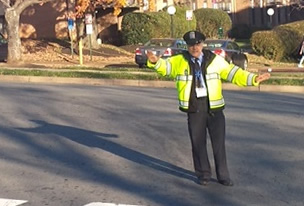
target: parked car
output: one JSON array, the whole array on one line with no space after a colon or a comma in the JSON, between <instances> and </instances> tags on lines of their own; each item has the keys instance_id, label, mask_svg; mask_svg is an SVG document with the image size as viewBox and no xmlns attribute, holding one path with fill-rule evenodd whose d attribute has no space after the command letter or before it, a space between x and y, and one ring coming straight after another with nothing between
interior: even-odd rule
<instances>
[{"instance_id":1,"label":"parked car","mask_svg":"<svg viewBox=\"0 0 304 206\"><path fill-rule=\"evenodd\" d=\"M227 39L206 39L204 42L204 48L210 50L216 54L217 54L223 57L229 62L231 62L240 67L243 69L247 70L248 66L248 59L246 55L240 47L233 40Z\"/></svg>"},{"instance_id":2,"label":"parked car","mask_svg":"<svg viewBox=\"0 0 304 206\"><path fill-rule=\"evenodd\" d=\"M187 50L187 46L186 42L182 39L168 38L152 38L142 46L138 47L135 51L135 61L137 65L141 68L145 66L147 61L146 51L149 50L153 51L156 55L161 56L161 58L165 58L181 53L185 50Z\"/></svg>"},{"instance_id":3,"label":"parked car","mask_svg":"<svg viewBox=\"0 0 304 206\"><path fill-rule=\"evenodd\" d=\"M8 47L8 43L5 37L0 32L0 61L6 61L7 59Z\"/></svg>"}]
</instances>

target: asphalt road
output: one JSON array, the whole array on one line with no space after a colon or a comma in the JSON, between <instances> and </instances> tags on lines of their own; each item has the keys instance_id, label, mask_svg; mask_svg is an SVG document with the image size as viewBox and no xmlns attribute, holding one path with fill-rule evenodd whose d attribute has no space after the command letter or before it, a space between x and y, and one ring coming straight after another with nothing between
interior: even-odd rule
<instances>
[{"instance_id":1,"label":"asphalt road","mask_svg":"<svg viewBox=\"0 0 304 206\"><path fill-rule=\"evenodd\" d=\"M192 163L190 143L187 131L186 115L178 111L175 88L154 88L119 86L60 85L23 83L0 83L1 118L0 123L0 198L26 200L25 206L83 206L94 202L123 204L153 206L178 206L225 205L241 206L246 205L274 205L278 206L293 205L303 205L304 183L304 125L303 94L256 92L258 91L224 91L227 107L225 111L227 122L227 154L231 177L236 185L232 187L225 187L217 183L215 178L208 187L203 187L195 183ZM211 150L209 150L212 166L213 162Z\"/></svg>"}]
</instances>

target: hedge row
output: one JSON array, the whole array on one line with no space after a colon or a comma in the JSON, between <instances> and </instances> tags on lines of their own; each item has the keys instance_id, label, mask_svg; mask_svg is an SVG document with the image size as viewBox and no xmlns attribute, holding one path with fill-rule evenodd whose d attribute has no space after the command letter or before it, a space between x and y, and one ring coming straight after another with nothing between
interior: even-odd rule
<instances>
[{"instance_id":1,"label":"hedge row","mask_svg":"<svg viewBox=\"0 0 304 206\"><path fill-rule=\"evenodd\" d=\"M176 14L172 16L173 19L174 33L173 37L180 38L182 37L184 33L190 30L197 30L205 34L207 38L215 38L219 37L219 28L223 29L223 37L228 37L247 36L250 40L253 51L258 55L264 56L265 58L276 61L283 61L298 57L299 50L299 46L304 36L304 21L299 21L287 24L277 26L273 30L253 32L251 39L249 35L253 31L250 27L242 26L232 28L232 23L229 15L225 12L218 9L202 8L194 11L193 20L190 21L186 20L186 8L175 7L177 8ZM171 16L166 11L165 7L163 11L146 13L129 13L124 16L122 22L122 32L123 44L127 45L144 43L153 38L162 38L171 36Z\"/></svg>"},{"instance_id":2,"label":"hedge row","mask_svg":"<svg viewBox=\"0 0 304 206\"><path fill-rule=\"evenodd\" d=\"M165 7L164 11L144 13L129 13L124 16L122 22L122 35L124 45L144 43L151 38L162 38L171 36L171 16L167 13ZM196 30L200 31L206 35L206 37L213 38L218 36L218 31L221 26L225 37L231 26L231 21L229 15L225 12L221 10L215 9L199 9L194 11L192 20L186 20L186 8L176 7L176 14L172 16L173 28L173 37L180 38L184 35L183 34L190 30Z\"/></svg>"},{"instance_id":3,"label":"hedge row","mask_svg":"<svg viewBox=\"0 0 304 206\"><path fill-rule=\"evenodd\" d=\"M304 33L304 21L299 21L291 23L277 26L273 30L269 31L259 31L254 33L250 39L252 48L256 54L263 56L268 59L276 61L284 61L293 58L297 57L299 52L299 47L303 39Z\"/></svg>"},{"instance_id":4,"label":"hedge row","mask_svg":"<svg viewBox=\"0 0 304 206\"><path fill-rule=\"evenodd\" d=\"M219 37L219 28L223 28L223 37L224 37L228 35L228 31L230 30L232 26L232 22L228 14L222 10L218 9L205 8L201 8L194 11L197 21L196 26L197 24L197 30L200 31L206 35L206 37L211 38L215 38Z\"/></svg>"}]
</instances>

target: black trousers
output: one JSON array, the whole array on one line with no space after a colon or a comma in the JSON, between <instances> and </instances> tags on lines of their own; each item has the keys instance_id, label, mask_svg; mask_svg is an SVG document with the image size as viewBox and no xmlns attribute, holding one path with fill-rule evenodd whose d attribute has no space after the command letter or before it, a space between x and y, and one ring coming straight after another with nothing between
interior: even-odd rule
<instances>
[{"instance_id":1,"label":"black trousers","mask_svg":"<svg viewBox=\"0 0 304 206\"><path fill-rule=\"evenodd\" d=\"M212 113L211 114L206 111L201 111L194 113L188 113L188 128L191 141L194 166L195 172L198 178L211 178L211 169L209 160L207 152L207 130L211 140L215 164L216 175L218 180L226 180L230 179L227 165L225 145L225 118L224 114L222 110Z\"/></svg>"}]
</instances>

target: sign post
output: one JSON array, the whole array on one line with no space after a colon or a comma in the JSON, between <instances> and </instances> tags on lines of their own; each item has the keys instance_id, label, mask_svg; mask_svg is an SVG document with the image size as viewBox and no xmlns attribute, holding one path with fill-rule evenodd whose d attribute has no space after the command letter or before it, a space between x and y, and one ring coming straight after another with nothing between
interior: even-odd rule
<instances>
[{"instance_id":1,"label":"sign post","mask_svg":"<svg viewBox=\"0 0 304 206\"><path fill-rule=\"evenodd\" d=\"M221 39L223 38L223 29L224 28L220 27L218 29L218 38Z\"/></svg>"},{"instance_id":2,"label":"sign post","mask_svg":"<svg viewBox=\"0 0 304 206\"><path fill-rule=\"evenodd\" d=\"M85 18L86 30L86 34L90 35L89 36L89 41L90 57L91 62L92 60L92 47L91 36L93 32L93 27L92 22L93 24L93 18L92 14L88 13L86 15L85 13Z\"/></svg>"},{"instance_id":3,"label":"sign post","mask_svg":"<svg viewBox=\"0 0 304 206\"><path fill-rule=\"evenodd\" d=\"M267 11L267 13L270 17L270 28L272 28L272 17L274 14L274 9L273 8L269 8Z\"/></svg>"},{"instance_id":4,"label":"sign post","mask_svg":"<svg viewBox=\"0 0 304 206\"><path fill-rule=\"evenodd\" d=\"M82 44L82 37L81 35L79 42L79 64L82 65L83 65L83 59L82 46L83 42Z\"/></svg>"},{"instance_id":5,"label":"sign post","mask_svg":"<svg viewBox=\"0 0 304 206\"><path fill-rule=\"evenodd\" d=\"M73 38L72 31L74 27L74 20L70 18L68 20L68 29L70 38L71 50L71 54L73 59L73 53L74 55L73 48Z\"/></svg>"},{"instance_id":6,"label":"sign post","mask_svg":"<svg viewBox=\"0 0 304 206\"><path fill-rule=\"evenodd\" d=\"M169 6L167 10L167 13L170 15L171 19L171 38L175 37L174 36L174 31L173 20L173 16L176 12L176 8L172 5L173 6Z\"/></svg>"}]
</instances>

